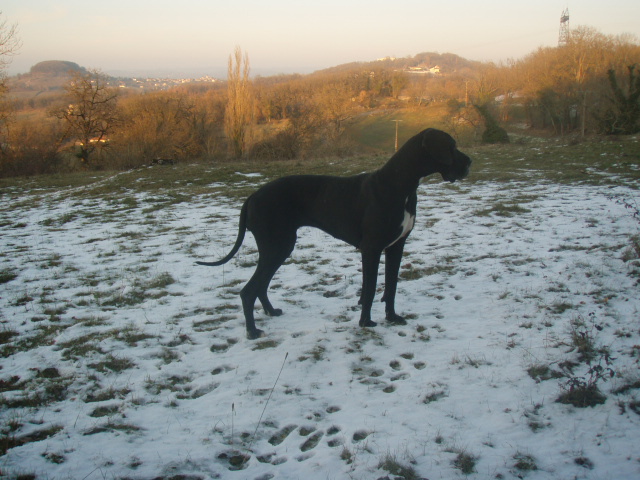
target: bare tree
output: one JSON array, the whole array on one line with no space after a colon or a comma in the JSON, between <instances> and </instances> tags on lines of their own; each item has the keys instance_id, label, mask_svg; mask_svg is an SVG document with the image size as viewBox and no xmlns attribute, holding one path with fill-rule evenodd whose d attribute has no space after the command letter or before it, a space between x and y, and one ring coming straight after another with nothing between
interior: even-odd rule
<instances>
[{"instance_id":1,"label":"bare tree","mask_svg":"<svg viewBox=\"0 0 640 480\"><path fill-rule=\"evenodd\" d=\"M20 47L21 43L18 37L17 24L8 24L6 20L2 19L2 13L0 10L0 137L6 136L6 131L7 125L11 112L9 105L5 102L4 97L7 91L6 78L7 80L6 70L11 61L11 57L16 54ZM0 144L6 143L1 141Z\"/></svg>"},{"instance_id":2,"label":"bare tree","mask_svg":"<svg viewBox=\"0 0 640 480\"><path fill-rule=\"evenodd\" d=\"M122 115L123 125L114 136L114 143L127 146L128 155L138 157L138 162L148 162L155 159L179 159L197 155L197 150L195 145L193 121L196 107L196 103L183 94L173 90L173 92L158 92L142 95L131 96L122 100L119 105L119 109Z\"/></svg>"},{"instance_id":3,"label":"bare tree","mask_svg":"<svg viewBox=\"0 0 640 480\"><path fill-rule=\"evenodd\" d=\"M73 141L77 151L76 155L84 165L88 164L90 157L96 150L100 150L107 145L110 134L119 121L116 105L118 93L117 89L108 86L105 75L97 71L91 71L87 73L76 72L65 88L67 92L69 104L52 112L52 115L63 121L67 125L63 141Z\"/></svg>"},{"instance_id":4,"label":"bare tree","mask_svg":"<svg viewBox=\"0 0 640 480\"><path fill-rule=\"evenodd\" d=\"M2 13L0 10L0 84L3 88L5 87L6 69L11 61L11 57L16 54L20 47L21 43L18 37L18 29L17 24L8 24L7 21L2 19Z\"/></svg>"},{"instance_id":5,"label":"bare tree","mask_svg":"<svg viewBox=\"0 0 640 480\"><path fill-rule=\"evenodd\" d=\"M338 137L344 132L344 121L348 119L352 113L352 103L353 94L349 85L341 77L332 82L330 78L323 79L319 85L314 86L316 101L321 115L323 116L328 128L327 130L331 137Z\"/></svg>"},{"instance_id":6,"label":"bare tree","mask_svg":"<svg viewBox=\"0 0 640 480\"><path fill-rule=\"evenodd\" d=\"M236 48L233 56L229 55L228 68L228 98L225 113L225 131L231 147L232 153L235 158L240 158L245 150L245 139L248 128L251 123L253 115L253 99L249 77L249 58L246 51L243 56L240 46Z\"/></svg>"}]
</instances>

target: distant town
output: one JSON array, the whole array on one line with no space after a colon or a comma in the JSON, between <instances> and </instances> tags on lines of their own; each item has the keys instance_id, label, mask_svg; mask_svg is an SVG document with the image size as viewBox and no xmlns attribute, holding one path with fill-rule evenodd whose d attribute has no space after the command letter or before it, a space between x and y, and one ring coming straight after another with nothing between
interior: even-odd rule
<instances>
[{"instance_id":1,"label":"distant town","mask_svg":"<svg viewBox=\"0 0 640 480\"><path fill-rule=\"evenodd\" d=\"M120 88L128 88L143 89L149 91L166 90L183 84L202 83L215 83L220 81L220 80L210 76L203 76L198 78L140 78L136 77L132 78L110 78L108 82L111 86L116 86Z\"/></svg>"}]
</instances>

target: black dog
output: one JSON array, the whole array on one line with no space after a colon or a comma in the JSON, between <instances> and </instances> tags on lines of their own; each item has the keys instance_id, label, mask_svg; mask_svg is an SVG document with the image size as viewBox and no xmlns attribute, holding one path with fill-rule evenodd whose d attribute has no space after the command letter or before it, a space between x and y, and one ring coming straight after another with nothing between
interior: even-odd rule
<instances>
[{"instance_id":1,"label":"black dog","mask_svg":"<svg viewBox=\"0 0 640 480\"><path fill-rule=\"evenodd\" d=\"M417 189L421 178L439 172L445 181L453 182L468 175L471 159L457 149L454 139L444 132L434 129L427 129L408 140L382 168L374 172L347 177L308 175L287 176L264 185L246 200L241 210L237 240L230 253L218 262L196 262L202 265L217 266L228 262L238 251L243 241L246 229L253 233L259 252L258 265L252 277L240 293L246 322L247 338L253 339L263 336L264 332L256 328L253 311L256 298L260 300L267 314L271 316L280 316L283 310L273 308L268 298L267 290L272 277L294 249L298 228L304 226L316 227L358 248L362 256L363 281L360 301L362 308L359 326L374 327L370 314L376 288L377 276L381 253L386 252L385 289L382 300L386 303L386 318L389 322L404 324L404 319L395 313L395 300L398 275L404 244L413 227L416 213Z\"/></svg>"}]
</instances>

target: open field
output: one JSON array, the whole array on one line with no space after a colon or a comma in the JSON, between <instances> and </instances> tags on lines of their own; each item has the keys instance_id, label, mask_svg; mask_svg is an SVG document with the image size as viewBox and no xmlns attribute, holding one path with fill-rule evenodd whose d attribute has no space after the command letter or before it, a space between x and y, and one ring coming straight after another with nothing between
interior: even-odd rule
<instances>
[{"instance_id":1,"label":"open field","mask_svg":"<svg viewBox=\"0 0 640 480\"><path fill-rule=\"evenodd\" d=\"M258 325L268 336L256 341L246 341L238 291L252 274L257 254L250 234L236 259L221 268L195 267L194 259L216 260L229 250L236 236L238 210L244 197L265 181L287 173L355 173L376 168L387 159L381 156L288 163L155 166L128 172L2 180L0 192L0 476L45 479L226 479L529 478L631 479L640 477L640 224L636 216L640 194L640 145L637 137L578 143L523 137L506 146L466 148L474 162L469 180L451 185L432 177L420 187L417 224L408 242L400 274L397 307L409 325L362 330L357 326L360 271L358 252L316 230L302 229L293 256L274 277L270 297L286 314L272 320L257 312ZM373 319L383 320L383 304L374 304Z\"/></svg>"}]
</instances>

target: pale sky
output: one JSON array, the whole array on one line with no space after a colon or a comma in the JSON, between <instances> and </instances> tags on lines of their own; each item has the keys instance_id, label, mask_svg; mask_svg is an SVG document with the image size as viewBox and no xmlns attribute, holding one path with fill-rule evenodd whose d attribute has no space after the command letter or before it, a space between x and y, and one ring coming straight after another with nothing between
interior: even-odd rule
<instances>
[{"instance_id":1,"label":"pale sky","mask_svg":"<svg viewBox=\"0 0 640 480\"><path fill-rule=\"evenodd\" d=\"M305 73L353 61L368 61L387 56L404 57L427 51L457 54L468 59L500 61L521 58L540 47L557 45L561 12L569 7L571 28L586 24L606 34L630 33L640 38L640 0L483 0L326 0L320 1L284 0L1 0L2 19L9 24L17 23L22 46L9 67L8 74L27 73L32 65L45 60L65 60L113 74L141 75L153 71L220 75L236 45L249 54L252 73L267 75L278 73Z\"/></svg>"}]
</instances>

